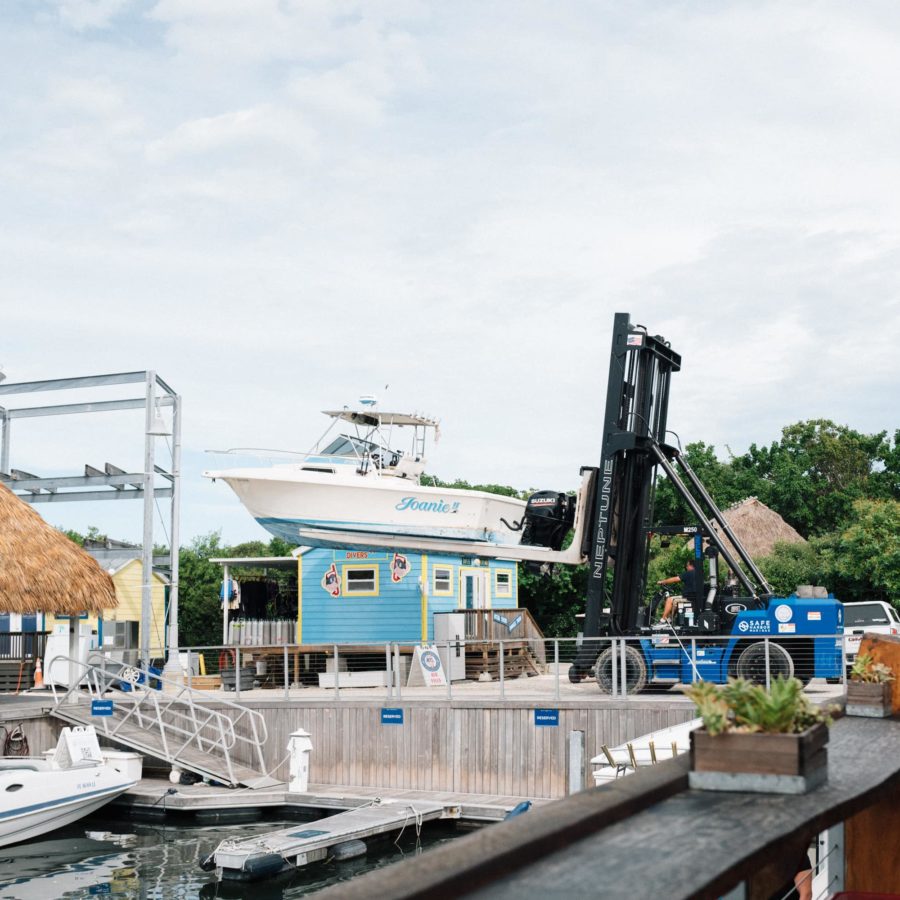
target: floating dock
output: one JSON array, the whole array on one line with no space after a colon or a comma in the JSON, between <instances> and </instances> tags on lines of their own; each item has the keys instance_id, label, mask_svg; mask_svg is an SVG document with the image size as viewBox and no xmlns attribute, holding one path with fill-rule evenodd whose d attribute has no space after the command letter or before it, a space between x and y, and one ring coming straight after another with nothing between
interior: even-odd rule
<instances>
[{"instance_id":1,"label":"floating dock","mask_svg":"<svg viewBox=\"0 0 900 900\"><path fill-rule=\"evenodd\" d=\"M445 809L458 808L460 819L468 822L489 823L503 820L509 812L526 799L531 799L537 806L549 801L512 795L495 795L453 792L408 790L386 787L346 786L319 784L310 784L307 793L291 792L285 788L257 790L220 788L202 784L174 786L165 778L144 777L138 784L113 802L116 807L128 810L138 816L195 815L205 819L217 813L223 818L240 818L241 812L253 812L261 818L263 811L320 815L329 810L342 812L369 805L379 797L389 797L397 803L422 804L437 804Z\"/></svg>"},{"instance_id":2,"label":"floating dock","mask_svg":"<svg viewBox=\"0 0 900 900\"><path fill-rule=\"evenodd\" d=\"M346 858L366 853L365 839L395 831L401 832L409 827L419 830L424 822L436 819L459 818L459 806L446 806L441 803L377 798L369 804L325 818L272 832L241 841L225 840L203 864L204 869L216 868L224 880L254 881L273 876L286 869L298 867L336 855Z\"/></svg>"}]
</instances>

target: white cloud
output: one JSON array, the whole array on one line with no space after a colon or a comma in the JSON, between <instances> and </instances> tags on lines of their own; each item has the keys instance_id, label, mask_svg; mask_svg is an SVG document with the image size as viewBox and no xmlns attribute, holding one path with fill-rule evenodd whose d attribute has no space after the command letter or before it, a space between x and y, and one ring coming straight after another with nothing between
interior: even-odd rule
<instances>
[{"instance_id":1,"label":"white cloud","mask_svg":"<svg viewBox=\"0 0 900 900\"><path fill-rule=\"evenodd\" d=\"M60 20L66 25L79 32L89 29L105 29L111 26L116 16L129 4L129 0L56 0Z\"/></svg>"},{"instance_id":2,"label":"white cloud","mask_svg":"<svg viewBox=\"0 0 900 900\"><path fill-rule=\"evenodd\" d=\"M0 141L1 305L8 337L2 355L11 380L155 367L185 395L185 442L194 462L184 510L187 536L224 523L232 540L257 531L226 490L199 483L203 448L235 445L307 447L319 432L318 411L390 382L392 405L426 408L443 418L445 435L432 469L440 474L542 487L574 487L579 465L596 463L612 314L625 309L685 355L674 381L670 422L683 438L742 448L775 439L786 423L821 415L873 432L897 423L900 178L897 167L900 13L892 4L733 2L717 4L471 3L260 0L162 0L146 3L67 3L54 16L0 13L0 116L13 124ZM45 470L53 440L28 441L16 446ZM94 452L71 439L81 465Z\"/></svg>"},{"instance_id":3,"label":"white cloud","mask_svg":"<svg viewBox=\"0 0 900 900\"><path fill-rule=\"evenodd\" d=\"M147 147L147 160L153 164L168 163L179 156L204 157L221 153L223 151L238 152L272 145L308 157L315 151L315 132L286 109L267 104L256 108L238 110L211 117L203 117L180 124L170 133L149 143Z\"/></svg>"}]
</instances>

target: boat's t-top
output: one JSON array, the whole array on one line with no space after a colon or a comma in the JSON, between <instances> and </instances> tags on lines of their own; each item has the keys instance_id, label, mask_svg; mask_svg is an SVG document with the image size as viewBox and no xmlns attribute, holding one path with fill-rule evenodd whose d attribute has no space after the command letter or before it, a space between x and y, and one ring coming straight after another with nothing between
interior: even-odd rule
<instances>
[{"instance_id":1,"label":"boat's t-top","mask_svg":"<svg viewBox=\"0 0 900 900\"><path fill-rule=\"evenodd\" d=\"M383 412L376 409L374 399L362 398L363 409L324 410L324 414L332 418L332 423L306 456L301 468L321 467L325 471L334 471L330 466L353 464L359 474L385 475L418 480L425 468L425 450L428 430L433 429L436 442L440 437L439 420L413 413ZM395 428L411 427L411 442L407 451L396 447ZM339 422L354 425L354 434L342 433L324 443Z\"/></svg>"}]
</instances>

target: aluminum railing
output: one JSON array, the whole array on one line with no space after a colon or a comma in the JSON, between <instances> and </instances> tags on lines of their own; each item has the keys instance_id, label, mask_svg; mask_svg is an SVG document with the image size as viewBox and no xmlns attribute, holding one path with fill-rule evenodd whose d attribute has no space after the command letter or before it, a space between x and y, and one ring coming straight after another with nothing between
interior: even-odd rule
<instances>
[{"instance_id":1,"label":"aluminum railing","mask_svg":"<svg viewBox=\"0 0 900 900\"><path fill-rule=\"evenodd\" d=\"M687 636L657 632L639 637L591 638L598 661L588 678L571 683L568 672L584 640L572 638L518 638L506 640L289 645L267 647L213 646L182 649L186 684L235 692L236 701L250 689L258 699L357 699L381 697L388 700L411 696L518 699L585 699L591 697L637 698L672 690L676 685L738 676L769 685L777 675L796 676L814 692L825 693L822 671L832 683L845 682L849 652L843 634L807 636ZM435 679L437 686L426 686L416 650L428 647L438 650L445 679Z\"/></svg>"},{"instance_id":2,"label":"aluminum railing","mask_svg":"<svg viewBox=\"0 0 900 900\"><path fill-rule=\"evenodd\" d=\"M240 783L238 768L248 766L239 759L250 759L249 768L266 772L263 749L268 737L264 716L230 700L216 699L216 710L208 707L209 695L177 680L171 680L154 671L114 661L100 654L93 654L84 662L61 656L54 657L51 667L64 663L82 674L76 679L65 678L71 684L66 690L57 686L50 671L47 677L55 700L54 714L66 719L92 725L105 737L157 756L168 762L235 784ZM97 715L92 701L108 699L111 691L119 692L110 715Z\"/></svg>"}]
</instances>

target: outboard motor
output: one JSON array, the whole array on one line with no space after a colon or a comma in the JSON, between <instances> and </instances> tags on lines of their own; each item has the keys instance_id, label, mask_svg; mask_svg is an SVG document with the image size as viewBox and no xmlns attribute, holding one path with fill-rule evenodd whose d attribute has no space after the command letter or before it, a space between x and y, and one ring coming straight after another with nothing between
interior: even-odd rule
<instances>
[{"instance_id":1,"label":"outboard motor","mask_svg":"<svg viewBox=\"0 0 900 900\"><path fill-rule=\"evenodd\" d=\"M566 536L573 526L576 507L576 497L552 491L540 491L531 495L527 502L524 518L525 524L520 544L547 547L556 551L560 550Z\"/></svg>"}]
</instances>

